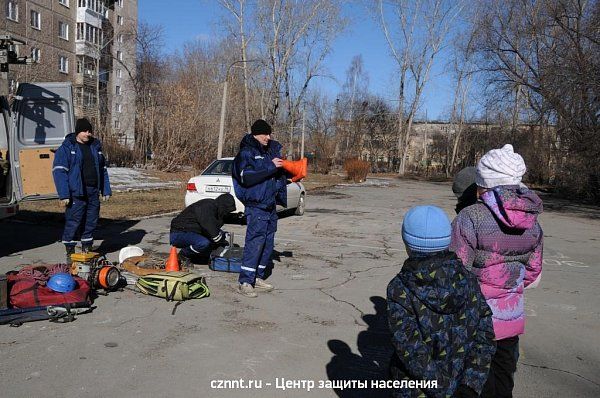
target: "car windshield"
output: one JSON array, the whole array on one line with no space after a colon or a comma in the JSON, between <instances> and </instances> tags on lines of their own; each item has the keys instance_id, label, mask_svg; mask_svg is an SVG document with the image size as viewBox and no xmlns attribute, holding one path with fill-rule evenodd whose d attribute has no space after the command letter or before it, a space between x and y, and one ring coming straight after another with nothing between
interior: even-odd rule
<instances>
[{"instance_id":1,"label":"car windshield","mask_svg":"<svg viewBox=\"0 0 600 398\"><path fill-rule=\"evenodd\" d=\"M201 175L224 175L231 176L232 160L217 160L212 163Z\"/></svg>"}]
</instances>

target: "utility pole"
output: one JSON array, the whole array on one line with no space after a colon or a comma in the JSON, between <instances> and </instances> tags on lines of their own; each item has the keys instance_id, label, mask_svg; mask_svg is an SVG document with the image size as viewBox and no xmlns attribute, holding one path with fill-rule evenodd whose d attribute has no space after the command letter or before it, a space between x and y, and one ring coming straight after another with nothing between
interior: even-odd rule
<instances>
[{"instance_id":1,"label":"utility pole","mask_svg":"<svg viewBox=\"0 0 600 398\"><path fill-rule=\"evenodd\" d=\"M425 111L425 126L424 145L424 157L426 169L428 168L428 150L427 152L428 146L428 130L429 126L427 112L427 108Z\"/></svg>"},{"instance_id":2,"label":"utility pole","mask_svg":"<svg viewBox=\"0 0 600 398\"><path fill-rule=\"evenodd\" d=\"M301 141L300 158L301 160L304 156L305 133L306 121L306 113L305 108L304 106L303 111L302 126Z\"/></svg>"},{"instance_id":3,"label":"utility pole","mask_svg":"<svg viewBox=\"0 0 600 398\"><path fill-rule=\"evenodd\" d=\"M31 64L33 61L27 57L19 57L16 50L16 46L26 44L24 41L13 38L9 35L0 35L0 95L7 96L9 93L9 84L8 80L9 64Z\"/></svg>"}]
</instances>

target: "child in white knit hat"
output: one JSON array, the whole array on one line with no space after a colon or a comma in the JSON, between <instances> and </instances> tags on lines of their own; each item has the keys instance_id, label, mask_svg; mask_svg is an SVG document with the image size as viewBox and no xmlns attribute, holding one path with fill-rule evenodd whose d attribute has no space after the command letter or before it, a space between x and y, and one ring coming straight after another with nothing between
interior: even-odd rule
<instances>
[{"instance_id":1,"label":"child in white knit hat","mask_svg":"<svg viewBox=\"0 0 600 398\"><path fill-rule=\"evenodd\" d=\"M526 167L522 157L514 151L512 145L506 144L502 148L489 151L478 162L475 180L478 187L479 202L462 210L453 222L450 250L454 251L466 267L477 276L483 294L492 310L497 349L492 361L489 377L482 392L481 397L511 397L514 384L513 378L518 358L518 336L524 333L525 319L523 289L537 285L542 272L543 233L537 219L542 210L542 202L538 196L521 183Z\"/></svg>"}]
</instances>

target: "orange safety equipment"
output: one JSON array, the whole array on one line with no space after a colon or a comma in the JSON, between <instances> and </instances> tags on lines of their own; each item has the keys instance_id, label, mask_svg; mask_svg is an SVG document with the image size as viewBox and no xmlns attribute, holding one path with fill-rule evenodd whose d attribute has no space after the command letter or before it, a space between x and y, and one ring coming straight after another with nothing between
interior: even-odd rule
<instances>
[{"instance_id":1,"label":"orange safety equipment","mask_svg":"<svg viewBox=\"0 0 600 398\"><path fill-rule=\"evenodd\" d=\"M282 166L284 170L292 175L291 181L296 182L306 177L307 175L307 158L303 158L297 161L283 160Z\"/></svg>"}]
</instances>

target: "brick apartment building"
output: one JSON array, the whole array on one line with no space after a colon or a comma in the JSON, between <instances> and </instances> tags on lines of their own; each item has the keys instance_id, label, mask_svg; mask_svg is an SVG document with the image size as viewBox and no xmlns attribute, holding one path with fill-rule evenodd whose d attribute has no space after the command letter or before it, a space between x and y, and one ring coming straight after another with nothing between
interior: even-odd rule
<instances>
[{"instance_id":1,"label":"brick apartment building","mask_svg":"<svg viewBox=\"0 0 600 398\"><path fill-rule=\"evenodd\" d=\"M5 17L0 19L0 34L8 34L27 43L19 48L21 56L29 56L35 62L30 65L13 65L9 74L10 90L14 91L19 82L54 81L71 81L73 85L76 117L89 117L98 128L106 132L113 132L122 144L132 148L134 141L135 113L135 93L132 77L136 76L135 39L137 23L137 0L0 0Z\"/></svg>"}]
</instances>

